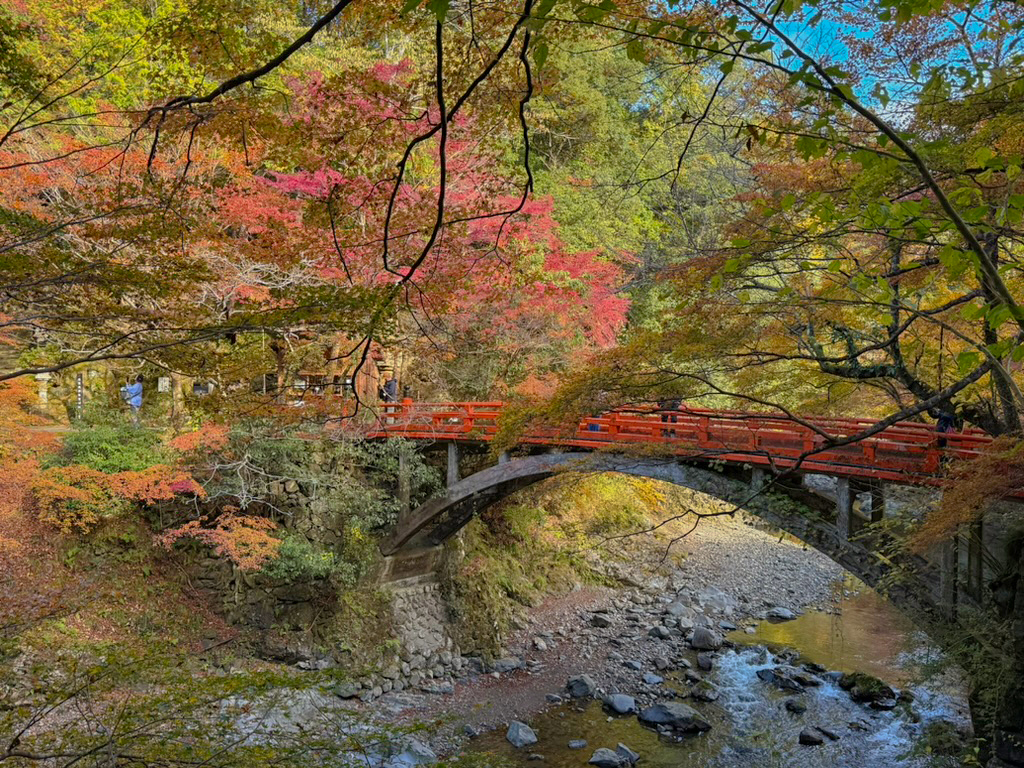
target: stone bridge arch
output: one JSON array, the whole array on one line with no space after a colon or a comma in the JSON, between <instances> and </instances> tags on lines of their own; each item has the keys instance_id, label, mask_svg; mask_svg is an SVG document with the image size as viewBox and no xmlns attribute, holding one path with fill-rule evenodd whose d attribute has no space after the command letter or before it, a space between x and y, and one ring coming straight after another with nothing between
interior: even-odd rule
<instances>
[{"instance_id":1,"label":"stone bridge arch","mask_svg":"<svg viewBox=\"0 0 1024 768\"><path fill-rule=\"evenodd\" d=\"M886 595L899 605L915 613L934 614L944 599L938 568L923 558L905 558L907 562L895 562L884 555L886 542L881 533L869 530L850 538L852 496L848 481L840 480L836 499L806 490L796 479L795 484L775 484L771 489L756 493L766 477L762 469L726 467L719 471L668 458L652 458L600 453L571 452L542 454L502 462L460 480L450 475L446 492L402 516L394 533L381 546L382 554L389 556L418 547L439 545L467 524L475 515L514 492L562 472L616 472L671 483L735 505L817 549L870 586L876 587L897 567L904 567L914 576L899 583L887 585Z\"/></svg>"}]
</instances>

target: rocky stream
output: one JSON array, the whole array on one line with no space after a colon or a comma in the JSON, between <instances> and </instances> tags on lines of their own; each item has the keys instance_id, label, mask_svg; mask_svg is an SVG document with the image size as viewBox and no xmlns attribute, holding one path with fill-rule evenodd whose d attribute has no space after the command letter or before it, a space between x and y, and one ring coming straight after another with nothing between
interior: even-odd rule
<instances>
[{"instance_id":1,"label":"rocky stream","mask_svg":"<svg viewBox=\"0 0 1024 768\"><path fill-rule=\"evenodd\" d=\"M379 755L368 762L388 768L410 768L461 754L488 754L517 763L571 767L630 768L634 764L680 768L769 768L773 766L922 768L935 764L936 754L921 754L926 743L961 742L971 736L964 686L954 670L924 674L939 659L923 635L891 605L815 551L732 518L702 526L682 543L685 555L669 566L657 546L646 548L647 562L614 557L608 564L623 589L584 587L532 609L505 644L505 655L487 664L475 656L432 669L428 660L420 685L394 687L383 693L374 681L342 687L305 706L311 712L340 707L379 725L429 724L389 758ZM290 717L309 726L310 714L292 701Z\"/></svg>"}]
</instances>

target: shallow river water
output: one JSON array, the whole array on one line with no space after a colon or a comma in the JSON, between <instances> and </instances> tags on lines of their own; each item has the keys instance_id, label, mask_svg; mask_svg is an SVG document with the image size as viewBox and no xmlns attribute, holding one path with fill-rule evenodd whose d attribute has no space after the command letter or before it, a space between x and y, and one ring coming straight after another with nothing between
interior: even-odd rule
<instances>
[{"instance_id":1,"label":"shallow river water","mask_svg":"<svg viewBox=\"0 0 1024 768\"><path fill-rule=\"evenodd\" d=\"M863 586L839 585L844 595L834 613L810 612L790 622L758 624L754 635L739 631L729 634L737 648L722 652L708 676L722 694L715 703L690 702L712 725L710 732L675 743L642 726L634 716L610 717L597 701L564 704L530 719L540 741L528 749L514 750L504 739L502 730L484 736L473 749L506 755L517 761L527 761L529 754L544 754L544 766L584 767L595 749L623 742L642 756L641 766L656 768L750 768L847 766L851 768L916 768L928 765L924 759L911 754L927 723L939 719L965 725L968 713L958 685L947 676L920 682L921 663L934 659L921 633L887 602ZM757 671L781 663L773 656L784 648L797 650L803 662L817 662L830 670L867 672L914 694L914 702L889 712L878 712L856 703L832 681L798 694L783 692L757 678ZM840 736L817 747L798 744L799 731L809 726L821 726ZM785 710L785 700L795 697L808 708L803 715ZM685 690L685 686L670 672L664 684L668 689ZM587 739L587 747L570 751L569 740Z\"/></svg>"}]
</instances>

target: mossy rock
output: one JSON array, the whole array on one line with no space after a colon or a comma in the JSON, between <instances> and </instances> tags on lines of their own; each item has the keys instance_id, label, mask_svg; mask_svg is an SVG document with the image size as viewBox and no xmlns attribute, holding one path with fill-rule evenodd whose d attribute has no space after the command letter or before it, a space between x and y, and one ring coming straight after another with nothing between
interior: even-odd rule
<instances>
[{"instance_id":1,"label":"mossy rock","mask_svg":"<svg viewBox=\"0 0 1024 768\"><path fill-rule=\"evenodd\" d=\"M895 704L896 694L891 687L879 679L865 673L856 672L844 674L838 682L839 687L848 692L855 702L872 704L891 701Z\"/></svg>"}]
</instances>

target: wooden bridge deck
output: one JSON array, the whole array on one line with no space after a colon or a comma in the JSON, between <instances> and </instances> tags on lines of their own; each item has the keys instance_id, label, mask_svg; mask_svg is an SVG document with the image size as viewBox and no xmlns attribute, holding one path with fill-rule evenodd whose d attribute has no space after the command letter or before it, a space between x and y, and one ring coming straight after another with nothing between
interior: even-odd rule
<instances>
[{"instance_id":1,"label":"wooden bridge deck","mask_svg":"<svg viewBox=\"0 0 1024 768\"><path fill-rule=\"evenodd\" d=\"M675 423L661 421L662 411L616 411L583 419L574 429L532 428L520 437L519 444L594 451L644 446L679 457L741 463L779 471L796 468L803 472L818 472L843 477L860 477L905 484L941 485L944 461L977 458L993 439L979 430L943 434L947 447L938 447L939 434L933 426L914 422L900 422L870 437L848 445L826 447L827 439L817 431L782 414L767 414L687 408L670 413L677 419ZM384 420L370 436L426 440L486 443L494 439L503 407L501 402L432 403L407 401L388 406ZM813 418L804 420L834 439L855 435L876 423L868 419Z\"/></svg>"}]
</instances>

